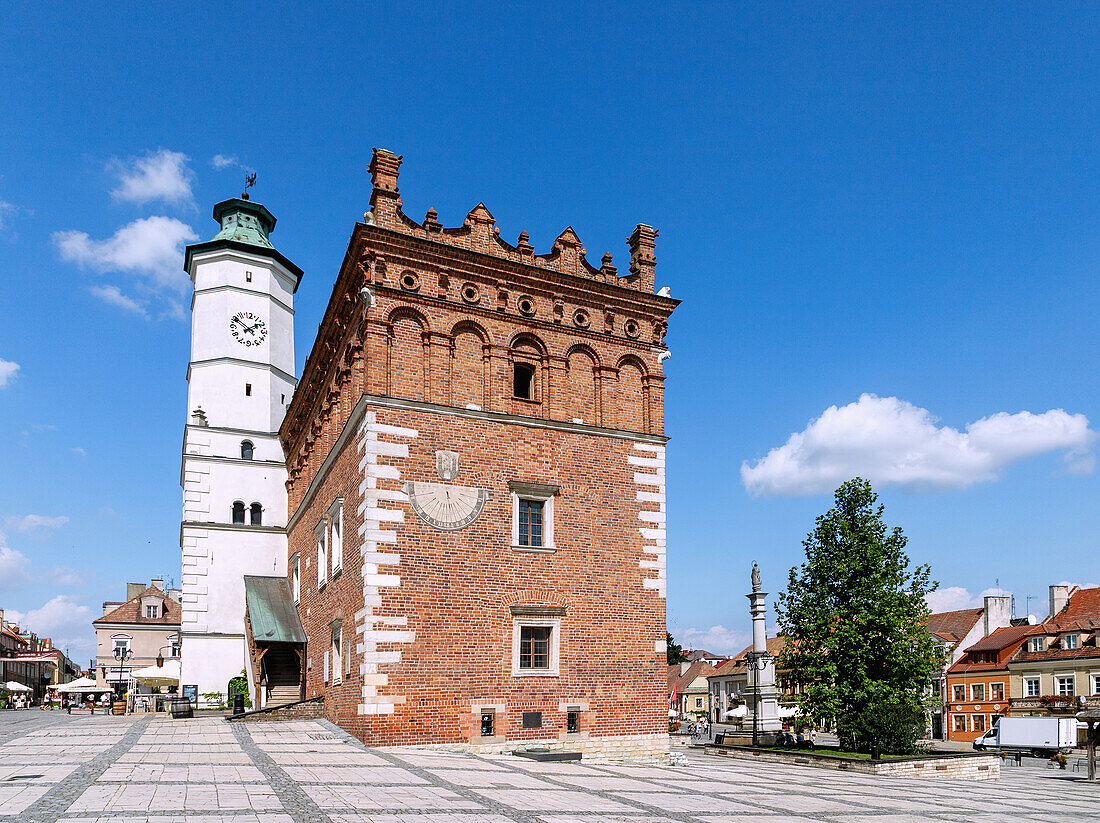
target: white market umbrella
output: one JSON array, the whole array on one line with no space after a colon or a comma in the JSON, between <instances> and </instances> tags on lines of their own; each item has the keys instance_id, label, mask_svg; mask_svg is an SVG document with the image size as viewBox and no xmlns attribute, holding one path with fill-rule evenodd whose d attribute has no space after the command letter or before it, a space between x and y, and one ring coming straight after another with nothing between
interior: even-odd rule
<instances>
[{"instance_id":1,"label":"white market umbrella","mask_svg":"<svg viewBox=\"0 0 1100 823\"><path fill-rule=\"evenodd\" d=\"M742 718L746 716L747 712L747 707L743 705L734 707L726 711L724 715L727 719L732 718Z\"/></svg>"},{"instance_id":2,"label":"white market umbrella","mask_svg":"<svg viewBox=\"0 0 1100 823\"><path fill-rule=\"evenodd\" d=\"M9 691L30 692L32 689L16 681L9 681L4 684L3 688Z\"/></svg>"},{"instance_id":3,"label":"white market umbrella","mask_svg":"<svg viewBox=\"0 0 1100 823\"><path fill-rule=\"evenodd\" d=\"M168 660L161 666L152 665L132 672L131 678L147 686L177 685L180 679L180 660Z\"/></svg>"},{"instance_id":4,"label":"white market umbrella","mask_svg":"<svg viewBox=\"0 0 1100 823\"><path fill-rule=\"evenodd\" d=\"M96 687L96 681L90 678L82 677L56 687L58 692L72 692L83 691Z\"/></svg>"}]
</instances>

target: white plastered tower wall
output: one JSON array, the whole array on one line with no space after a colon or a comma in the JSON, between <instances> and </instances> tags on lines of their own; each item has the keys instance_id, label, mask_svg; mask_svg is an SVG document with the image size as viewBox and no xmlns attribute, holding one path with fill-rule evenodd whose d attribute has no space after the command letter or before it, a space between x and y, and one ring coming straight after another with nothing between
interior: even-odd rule
<instances>
[{"instance_id":1,"label":"white plastered tower wall","mask_svg":"<svg viewBox=\"0 0 1100 823\"><path fill-rule=\"evenodd\" d=\"M188 247L185 266L193 283L191 356L187 372L188 402L180 480L183 491L183 512L180 539L182 554L181 686L196 685L198 693L226 693L229 680L245 670L251 695L256 691L246 649L244 575L286 576L287 470L277 432L294 389L293 297L302 271L272 248L267 236L276 222L263 206L243 200L229 200L215 206L214 215L222 227L213 241ZM234 504L244 506L244 523L234 523ZM252 524L252 504L259 504L260 524Z\"/></svg>"}]
</instances>

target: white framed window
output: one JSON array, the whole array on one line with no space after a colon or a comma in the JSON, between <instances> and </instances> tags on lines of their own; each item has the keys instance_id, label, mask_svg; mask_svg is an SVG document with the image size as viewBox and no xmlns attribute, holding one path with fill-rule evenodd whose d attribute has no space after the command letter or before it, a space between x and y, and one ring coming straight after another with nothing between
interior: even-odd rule
<instances>
[{"instance_id":1,"label":"white framed window","mask_svg":"<svg viewBox=\"0 0 1100 823\"><path fill-rule=\"evenodd\" d=\"M328 532L325 521L323 519L317 528L317 569L318 591L326 584L328 577Z\"/></svg>"},{"instance_id":2,"label":"white framed window","mask_svg":"<svg viewBox=\"0 0 1100 823\"><path fill-rule=\"evenodd\" d=\"M155 604L149 604L145 606L145 619L155 619L159 617L159 607Z\"/></svg>"},{"instance_id":3,"label":"white framed window","mask_svg":"<svg viewBox=\"0 0 1100 823\"><path fill-rule=\"evenodd\" d=\"M1030 638L1028 642L1028 650L1033 653L1045 651L1045 638L1041 636Z\"/></svg>"},{"instance_id":4,"label":"white framed window","mask_svg":"<svg viewBox=\"0 0 1100 823\"><path fill-rule=\"evenodd\" d=\"M966 715L960 714L952 714L953 724L953 731L958 732L966 732Z\"/></svg>"},{"instance_id":5,"label":"white framed window","mask_svg":"<svg viewBox=\"0 0 1100 823\"><path fill-rule=\"evenodd\" d=\"M515 549L527 551L552 551L556 548L554 538L554 499L559 490L559 486L512 481L509 484L512 502L512 545Z\"/></svg>"},{"instance_id":6,"label":"white framed window","mask_svg":"<svg viewBox=\"0 0 1100 823\"><path fill-rule=\"evenodd\" d=\"M335 685L342 683L343 658L342 647L342 621L335 621L331 627L331 648L332 674L332 683Z\"/></svg>"},{"instance_id":7,"label":"white framed window","mask_svg":"<svg viewBox=\"0 0 1100 823\"><path fill-rule=\"evenodd\" d=\"M130 650L131 636L127 635L116 635L112 637L112 655L115 650Z\"/></svg>"},{"instance_id":8,"label":"white framed window","mask_svg":"<svg viewBox=\"0 0 1100 823\"><path fill-rule=\"evenodd\" d=\"M995 683L990 683L990 700L997 701L1004 701L1004 684L1000 682Z\"/></svg>"},{"instance_id":9,"label":"white framed window","mask_svg":"<svg viewBox=\"0 0 1100 823\"><path fill-rule=\"evenodd\" d=\"M329 509L329 550L331 566L333 577L342 568L343 529L342 510L343 498L338 498Z\"/></svg>"},{"instance_id":10,"label":"white framed window","mask_svg":"<svg viewBox=\"0 0 1100 823\"><path fill-rule=\"evenodd\" d=\"M971 716L972 730L974 732L984 732L986 729L986 716L984 715L976 714Z\"/></svg>"},{"instance_id":11,"label":"white framed window","mask_svg":"<svg viewBox=\"0 0 1100 823\"><path fill-rule=\"evenodd\" d=\"M329 669L330 651L326 650L323 654L323 682L327 684L329 681Z\"/></svg>"},{"instance_id":12,"label":"white framed window","mask_svg":"<svg viewBox=\"0 0 1100 823\"><path fill-rule=\"evenodd\" d=\"M953 701L959 703L964 702L965 700L966 688L964 684L957 684L953 686Z\"/></svg>"},{"instance_id":13,"label":"white framed window","mask_svg":"<svg viewBox=\"0 0 1100 823\"><path fill-rule=\"evenodd\" d=\"M1067 634L1063 636L1063 648L1067 650L1074 650L1078 648L1078 635L1074 633L1072 634Z\"/></svg>"},{"instance_id":14,"label":"white framed window","mask_svg":"<svg viewBox=\"0 0 1100 823\"><path fill-rule=\"evenodd\" d=\"M971 684L972 701L980 702L985 699L985 684Z\"/></svg>"},{"instance_id":15,"label":"white framed window","mask_svg":"<svg viewBox=\"0 0 1100 823\"><path fill-rule=\"evenodd\" d=\"M1055 677L1056 694L1059 696L1075 696L1075 680L1073 675L1060 675Z\"/></svg>"},{"instance_id":16,"label":"white framed window","mask_svg":"<svg viewBox=\"0 0 1100 823\"><path fill-rule=\"evenodd\" d=\"M1041 682L1039 676L1031 676L1023 678L1025 697L1037 697L1041 695Z\"/></svg>"},{"instance_id":17,"label":"white framed window","mask_svg":"<svg viewBox=\"0 0 1100 823\"><path fill-rule=\"evenodd\" d=\"M513 618L512 656L512 676L559 676L560 627L560 619L537 615L518 615Z\"/></svg>"},{"instance_id":18,"label":"white framed window","mask_svg":"<svg viewBox=\"0 0 1100 823\"><path fill-rule=\"evenodd\" d=\"M301 578L300 562L301 558L299 553L295 553L292 557L290 562L292 595L295 606L300 602Z\"/></svg>"},{"instance_id":19,"label":"white framed window","mask_svg":"<svg viewBox=\"0 0 1100 823\"><path fill-rule=\"evenodd\" d=\"M698 696L695 700L695 704L697 709L699 709L703 707L703 698Z\"/></svg>"},{"instance_id":20,"label":"white framed window","mask_svg":"<svg viewBox=\"0 0 1100 823\"><path fill-rule=\"evenodd\" d=\"M1092 694L1095 695L1100 694L1100 673L1092 673L1090 678L1092 685Z\"/></svg>"}]
</instances>

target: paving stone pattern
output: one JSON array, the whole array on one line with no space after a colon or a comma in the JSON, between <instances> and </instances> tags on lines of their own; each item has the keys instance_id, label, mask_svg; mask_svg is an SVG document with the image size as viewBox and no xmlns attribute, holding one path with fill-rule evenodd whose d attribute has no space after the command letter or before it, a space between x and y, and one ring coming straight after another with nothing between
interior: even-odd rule
<instances>
[{"instance_id":1,"label":"paving stone pattern","mask_svg":"<svg viewBox=\"0 0 1100 823\"><path fill-rule=\"evenodd\" d=\"M420 823L733 823L750 819L773 823L874 823L1034 821L1100 821L1100 786L1089 785L1072 772L1047 771L1035 765L1004 768L1001 780L980 782L876 777L686 754L686 765L666 767L604 763L538 763L506 755L475 755L411 748L371 750L324 720L245 725L208 717L187 720L79 717L44 712L10 719L11 713L0 713L0 823Z\"/></svg>"}]
</instances>

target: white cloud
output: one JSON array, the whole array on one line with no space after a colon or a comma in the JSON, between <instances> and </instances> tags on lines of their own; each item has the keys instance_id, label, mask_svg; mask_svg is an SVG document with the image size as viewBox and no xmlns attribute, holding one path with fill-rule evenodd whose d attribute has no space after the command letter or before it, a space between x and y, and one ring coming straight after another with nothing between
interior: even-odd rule
<instances>
[{"instance_id":1,"label":"white cloud","mask_svg":"<svg viewBox=\"0 0 1100 823\"><path fill-rule=\"evenodd\" d=\"M933 613L979 608L984 605L984 596L1010 596L1011 592L996 588L990 588L982 591L978 595L974 595L964 587L954 586L939 589L925 596L926 602Z\"/></svg>"},{"instance_id":2,"label":"white cloud","mask_svg":"<svg viewBox=\"0 0 1100 823\"><path fill-rule=\"evenodd\" d=\"M741 480L752 496L825 494L855 476L865 477L877 486L896 485L915 491L935 491L967 487L975 483L998 479L1003 469L1018 460L1063 450L1071 472L1091 471L1091 447L1096 436L1086 416L1057 409L1038 414L1025 411L1014 414L998 413L967 424L964 432L940 425L929 411L897 398L863 394L858 401L842 407L831 406L799 433L792 434L784 445L773 449L762 459L741 464Z\"/></svg>"},{"instance_id":3,"label":"white cloud","mask_svg":"<svg viewBox=\"0 0 1100 823\"><path fill-rule=\"evenodd\" d=\"M175 205L194 205L192 190L193 174L187 166L189 157L181 153L163 149L124 161L112 161L107 168L117 173L120 186L111 192L114 199L141 204L157 201Z\"/></svg>"},{"instance_id":4,"label":"white cloud","mask_svg":"<svg viewBox=\"0 0 1100 823\"><path fill-rule=\"evenodd\" d=\"M32 514L21 516L8 516L4 518L5 527L24 533L29 533L41 530L51 530L59 528L69 522L69 518L65 516L47 516Z\"/></svg>"},{"instance_id":5,"label":"white cloud","mask_svg":"<svg viewBox=\"0 0 1100 823\"><path fill-rule=\"evenodd\" d=\"M16 213L18 209L15 205L6 201L0 200L0 230L5 229L8 225L8 218Z\"/></svg>"},{"instance_id":6,"label":"white cloud","mask_svg":"<svg viewBox=\"0 0 1100 823\"><path fill-rule=\"evenodd\" d=\"M78 455L83 457L87 456L87 451L84 447L76 446L70 448L70 451Z\"/></svg>"},{"instance_id":7,"label":"white cloud","mask_svg":"<svg viewBox=\"0 0 1100 823\"><path fill-rule=\"evenodd\" d=\"M732 656L746 647L751 641L751 632L731 629L725 627L721 625L715 625L708 628L702 629L690 627L669 629L674 639L685 651L697 649L701 649L718 654L728 654Z\"/></svg>"},{"instance_id":8,"label":"white cloud","mask_svg":"<svg viewBox=\"0 0 1100 823\"><path fill-rule=\"evenodd\" d=\"M168 290L182 294L190 284L182 266L183 246L199 238L190 226L174 218L163 216L136 219L117 230L113 236L105 240L93 240L87 233L73 230L55 232L50 236L63 259L100 271L116 271L133 273L147 278L147 285L152 291Z\"/></svg>"},{"instance_id":9,"label":"white cloud","mask_svg":"<svg viewBox=\"0 0 1100 823\"><path fill-rule=\"evenodd\" d=\"M15 549L8 547L5 543L4 537L0 533L0 591L6 590L10 591L17 589L30 579L28 573L29 560L27 556Z\"/></svg>"},{"instance_id":10,"label":"white cloud","mask_svg":"<svg viewBox=\"0 0 1100 823\"><path fill-rule=\"evenodd\" d=\"M55 584L63 586L79 586L83 584L87 581L88 576L86 572L79 571L67 566L57 566L51 572L51 578Z\"/></svg>"},{"instance_id":11,"label":"white cloud","mask_svg":"<svg viewBox=\"0 0 1100 823\"><path fill-rule=\"evenodd\" d=\"M20 368L18 363L0 358L0 388L5 388L14 380Z\"/></svg>"},{"instance_id":12,"label":"white cloud","mask_svg":"<svg viewBox=\"0 0 1100 823\"><path fill-rule=\"evenodd\" d=\"M236 155L226 155L219 153L214 156L210 161L212 166L217 170L223 170L227 168L239 168L246 172L250 173L255 171L253 168L242 163L240 161Z\"/></svg>"},{"instance_id":13,"label":"white cloud","mask_svg":"<svg viewBox=\"0 0 1100 823\"><path fill-rule=\"evenodd\" d=\"M147 317L147 313L144 307L134 299L123 294L119 288L112 284L98 286L90 286L90 292L107 303L136 314L142 317Z\"/></svg>"},{"instance_id":14,"label":"white cloud","mask_svg":"<svg viewBox=\"0 0 1100 823\"><path fill-rule=\"evenodd\" d=\"M94 617L92 610L66 595L57 595L38 608L24 613L13 610L7 612L6 617L26 629L34 632L40 636L49 637L57 648L67 649L74 660L78 661L95 656L95 636L91 622Z\"/></svg>"}]
</instances>

